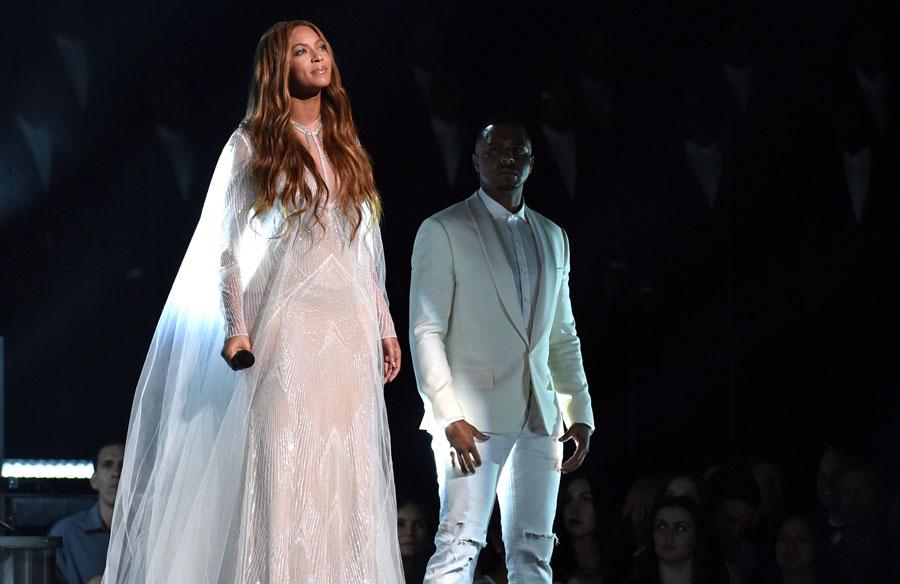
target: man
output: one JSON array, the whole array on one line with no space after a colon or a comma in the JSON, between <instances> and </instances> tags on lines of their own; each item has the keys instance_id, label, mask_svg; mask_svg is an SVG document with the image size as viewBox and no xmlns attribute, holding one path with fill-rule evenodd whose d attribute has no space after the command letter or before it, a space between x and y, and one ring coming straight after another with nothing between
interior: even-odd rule
<instances>
[{"instance_id":1,"label":"man","mask_svg":"<svg viewBox=\"0 0 900 584\"><path fill-rule=\"evenodd\" d=\"M844 519L841 513L841 504L840 483L846 471L855 465L854 455L848 450L836 445L828 445L824 450L821 456L817 473L816 488L825 517L825 521L829 538L829 542L832 547L837 546L843 537L844 531Z\"/></svg>"},{"instance_id":2,"label":"man","mask_svg":"<svg viewBox=\"0 0 900 584\"><path fill-rule=\"evenodd\" d=\"M49 537L62 537L62 546L56 553L57 570L61 580L67 584L99 584L105 566L110 533L110 528L119 479L122 470L124 453L124 444L118 440L104 443L97 449L93 460L94 472L90 480L91 487L98 493L98 502L86 510L61 520L50 530Z\"/></svg>"},{"instance_id":3,"label":"man","mask_svg":"<svg viewBox=\"0 0 900 584\"><path fill-rule=\"evenodd\" d=\"M727 568L732 577L732 581L743 583L753 581L757 574L759 552L754 532L757 522L757 513L760 501L760 491L755 479L749 470L736 467L725 467L714 474L708 479L713 524Z\"/></svg>"},{"instance_id":4,"label":"man","mask_svg":"<svg viewBox=\"0 0 900 584\"><path fill-rule=\"evenodd\" d=\"M567 236L561 228L523 204L523 189L534 162L530 138L522 125L513 119L500 119L482 128L472 159L482 187L475 194L423 221L413 249L410 312L410 340L415 372L426 411L422 427L432 433L441 507L436 550L426 569L425 583L471 582L478 552L485 546L485 535L496 494L500 506L509 582L522 584L551 583L549 562L555 538L552 532L560 475L578 469L586 456L593 427L591 403L569 297L569 250ZM573 456L562 463L562 443L572 439L576 446Z\"/></svg>"}]
</instances>

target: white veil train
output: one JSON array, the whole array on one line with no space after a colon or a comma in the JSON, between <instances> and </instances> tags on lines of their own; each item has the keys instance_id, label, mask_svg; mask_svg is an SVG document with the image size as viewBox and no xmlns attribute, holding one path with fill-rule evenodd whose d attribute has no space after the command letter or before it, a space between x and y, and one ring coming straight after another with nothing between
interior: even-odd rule
<instances>
[{"instance_id":1,"label":"white veil train","mask_svg":"<svg viewBox=\"0 0 900 584\"><path fill-rule=\"evenodd\" d=\"M233 227L246 224L248 193L253 193L248 171L251 149L244 131L234 131L218 160L198 225L163 310L138 383L127 436L125 460L114 511L104 584L208 584L233 581L240 566L236 554L248 430L249 408L260 373L266 370L266 338L255 336L268 316L278 309L278 299L266 298L280 278L279 246L281 220L253 221L252 227L240 228L237 266L245 299L244 316L257 358L255 367L234 373L218 354L225 339L221 281L227 240L235 247ZM370 253L382 253L367 241Z\"/></svg>"}]
</instances>

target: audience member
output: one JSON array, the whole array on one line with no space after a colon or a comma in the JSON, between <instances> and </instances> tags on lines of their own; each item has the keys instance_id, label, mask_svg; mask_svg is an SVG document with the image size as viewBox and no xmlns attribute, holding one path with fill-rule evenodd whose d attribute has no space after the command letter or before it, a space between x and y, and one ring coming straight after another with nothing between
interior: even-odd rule
<instances>
[{"instance_id":1,"label":"audience member","mask_svg":"<svg viewBox=\"0 0 900 584\"><path fill-rule=\"evenodd\" d=\"M425 510L425 506L416 500L403 498L399 501L397 512L397 525L399 544L406 584L418 584L422 582L424 576L425 566L433 550L432 542L435 530Z\"/></svg>"},{"instance_id":2,"label":"audience member","mask_svg":"<svg viewBox=\"0 0 900 584\"><path fill-rule=\"evenodd\" d=\"M843 536L833 550L842 578L850 584L896 583L898 576L892 562L897 560L887 551L886 514L887 508L884 488L876 471L868 467L856 467L846 471L839 482L840 512L844 522Z\"/></svg>"},{"instance_id":3,"label":"audience member","mask_svg":"<svg viewBox=\"0 0 900 584\"><path fill-rule=\"evenodd\" d=\"M720 470L712 476L709 483L710 497L710 509L716 534L733 584L744 584L751 581L757 569L757 548L753 535L760 496L757 484L751 473L743 469L731 467Z\"/></svg>"},{"instance_id":4,"label":"audience member","mask_svg":"<svg viewBox=\"0 0 900 584\"><path fill-rule=\"evenodd\" d=\"M774 518L784 497L784 484L782 471L778 464L771 460L759 457L748 466L758 486L760 495L760 501L757 514L758 524L770 528Z\"/></svg>"},{"instance_id":5,"label":"audience member","mask_svg":"<svg viewBox=\"0 0 900 584\"><path fill-rule=\"evenodd\" d=\"M105 564L114 505L124 456L124 443L120 441L108 441L101 444L95 452L93 460L94 472L90 480L90 485L98 494L98 502L88 509L61 520L50 529L49 536L62 538L62 547L56 551L57 572L60 580L66 584L99 584Z\"/></svg>"},{"instance_id":6,"label":"audience member","mask_svg":"<svg viewBox=\"0 0 900 584\"><path fill-rule=\"evenodd\" d=\"M626 494L621 514L623 524L624 540L628 542L624 547L623 553L627 566L626 570L629 578L634 579L644 572L648 565L651 555L649 549L652 544L652 511L658 493L664 485L657 477L645 477L635 481L629 488Z\"/></svg>"},{"instance_id":7,"label":"audience member","mask_svg":"<svg viewBox=\"0 0 900 584\"><path fill-rule=\"evenodd\" d=\"M825 521L828 528L829 538L831 545L836 545L843 536L843 528L844 522L840 509L841 504L838 486L843 475L853 464L853 458L849 451L834 445L828 445L821 455L818 469L816 485L819 499L825 513Z\"/></svg>"},{"instance_id":8,"label":"audience member","mask_svg":"<svg viewBox=\"0 0 900 584\"><path fill-rule=\"evenodd\" d=\"M658 496L662 498L685 497L692 499L698 506L703 507L706 499L705 494L705 482L699 477L688 472L675 472L664 478L660 487Z\"/></svg>"},{"instance_id":9,"label":"audience member","mask_svg":"<svg viewBox=\"0 0 900 584\"><path fill-rule=\"evenodd\" d=\"M611 515L602 504L602 500L588 476L581 472L565 478L560 489L560 510L557 514L557 522L562 524L556 529L560 542L554 553L554 580L566 584L607 584L620 582L622 578L613 546Z\"/></svg>"},{"instance_id":10,"label":"audience member","mask_svg":"<svg viewBox=\"0 0 900 584\"><path fill-rule=\"evenodd\" d=\"M780 515L775 521L775 529L767 554L774 554L772 559L771 577L765 581L777 584L822 584L831 581L832 572L826 568L826 558L824 552L828 545L823 534L817 532L814 521L806 514L792 511Z\"/></svg>"},{"instance_id":11,"label":"audience member","mask_svg":"<svg viewBox=\"0 0 900 584\"><path fill-rule=\"evenodd\" d=\"M647 571L638 581L642 584L721 584L729 579L707 532L702 510L693 499L686 497L662 498L657 504L653 513L653 544L652 548L653 568Z\"/></svg>"}]
</instances>

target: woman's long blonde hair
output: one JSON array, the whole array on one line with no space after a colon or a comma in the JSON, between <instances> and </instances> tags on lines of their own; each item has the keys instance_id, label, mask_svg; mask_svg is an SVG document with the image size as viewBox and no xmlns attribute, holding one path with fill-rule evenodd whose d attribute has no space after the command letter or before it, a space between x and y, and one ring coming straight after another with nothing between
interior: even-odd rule
<instances>
[{"instance_id":1,"label":"woman's long blonde hair","mask_svg":"<svg viewBox=\"0 0 900 584\"><path fill-rule=\"evenodd\" d=\"M339 205L352 225L353 238L362 222L364 205L370 207L373 220L378 221L381 215L381 203L374 180L370 156L359 142L348 95L343 87L338 67L327 39L316 25L302 20L277 22L260 38L256 51L247 110L243 124L255 149L250 172L257 185L257 195L251 209L255 217L264 214L273 208L277 200L281 202L289 228L294 216L311 209L317 222L322 226L321 211L330 196L340 196ZM340 193L330 192L317 169L311 154L300 140L290 118L289 67L289 37L293 29L299 26L309 27L322 38L332 59L332 75L330 84L321 91L321 117L323 144L340 186ZM312 173L318 195L308 187L305 173Z\"/></svg>"}]
</instances>

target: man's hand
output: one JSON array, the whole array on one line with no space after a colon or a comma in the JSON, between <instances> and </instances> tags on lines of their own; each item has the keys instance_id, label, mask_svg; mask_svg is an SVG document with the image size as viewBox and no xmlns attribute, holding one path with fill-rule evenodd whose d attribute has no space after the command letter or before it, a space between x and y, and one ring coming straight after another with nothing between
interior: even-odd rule
<instances>
[{"instance_id":1,"label":"man's hand","mask_svg":"<svg viewBox=\"0 0 900 584\"><path fill-rule=\"evenodd\" d=\"M384 383L388 383L394 380L397 376L400 370L401 364L401 350L397 337L382 338L382 345L384 360Z\"/></svg>"},{"instance_id":2,"label":"man's hand","mask_svg":"<svg viewBox=\"0 0 900 584\"><path fill-rule=\"evenodd\" d=\"M589 450L591 431L590 427L583 423L574 423L558 441L563 442L571 440L575 442L576 447L575 451L571 457L562 464L561 469L562 474L568 474L578 469L582 464Z\"/></svg>"},{"instance_id":3,"label":"man's hand","mask_svg":"<svg viewBox=\"0 0 900 584\"><path fill-rule=\"evenodd\" d=\"M90 579L86 584L101 584L102 580L102 575L100 576L96 576Z\"/></svg>"},{"instance_id":4,"label":"man's hand","mask_svg":"<svg viewBox=\"0 0 900 584\"><path fill-rule=\"evenodd\" d=\"M232 362L233 357L238 351L243 350L252 351L249 335L239 335L230 338L225 341L221 354L221 355L228 365L234 370L236 370Z\"/></svg>"},{"instance_id":5,"label":"man's hand","mask_svg":"<svg viewBox=\"0 0 900 584\"><path fill-rule=\"evenodd\" d=\"M451 463L454 468L459 468L465 474L474 474L476 467L481 466L481 460L475 444L476 441L487 441L489 437L464 420L459 420L448 425L445 430L446 437L452 448L451 453Z\"/></svg>"}]
</instances>

